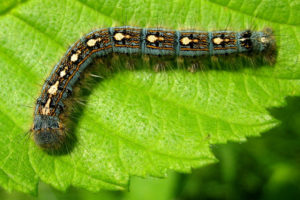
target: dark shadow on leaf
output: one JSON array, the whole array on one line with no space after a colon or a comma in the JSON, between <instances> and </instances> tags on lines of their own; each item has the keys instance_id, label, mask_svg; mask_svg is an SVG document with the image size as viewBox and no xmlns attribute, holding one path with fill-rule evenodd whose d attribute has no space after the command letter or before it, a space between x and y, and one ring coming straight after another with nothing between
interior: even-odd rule
<instances>
[{"instance_id":1,"label":"dark shadow on leaf","mask_svg":"<svg viewBox=\"0 0 300 200\"><path fill-rule=\"evenodd\" d=\"M188 200L197 199L297 199L300 194L299 186L300 184L300 173L298 172L300 167L300 160L299 156L300 152L300 97L286 97L287 104L283 107L269 108L270 114L281 122L279 125L264 133L261 137L253 138L248 138L248 141L242 144L231 142L214 145L212 149L214 154L220 162L194 170L192 175L181 174L178 180L176 194L177 199L184 199Z\"/></svg>"}]
</instances>

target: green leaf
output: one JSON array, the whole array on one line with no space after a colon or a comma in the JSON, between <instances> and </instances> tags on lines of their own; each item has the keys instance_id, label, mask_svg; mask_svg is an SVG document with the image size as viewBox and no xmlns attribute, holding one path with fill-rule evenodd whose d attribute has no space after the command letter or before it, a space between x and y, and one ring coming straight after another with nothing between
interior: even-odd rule
<instances>
[{"instance_id":1,"label":"green leaf","mask_svg":"<svg viewBox=\"0 0 300 200\"><path fill-rule=\"evenodd\" d=\"M102 189L120 190L127 188L130 176L152 176L165 177L169 169L189 173L191 169L217 161L210 151L210 145L230 141L245 141L247 136L257 136L278 124L268 111L270 107L285 105L285 96L300 95L300 70L298 58L300 50L299 2L284 0L274 2L257 0L244 1L234 0L203 1L197 0L164 1L156 0L121 0L117 1L99 0L38 0L18 1L0 1L0 93L0 185L9 190L16 190L35 194L38 181L41 180L61 190L65 190L71 185L94 191ZM58 156L46 154L24 135L31 128L33 108L44 80L69 46L84 34L96 28L124 25L129 25L153 27L161 26L166 28L180 29L219 30L223 29L242 30L253 27L259 31L268 26L274 30L278 51L277 61L274 66L261 66L257 68L243 68L235 71L221 70L210 70L193 73L177 70L156 73L148 70L122 71L102 81L93 88L74 130L77 140L74 149L68 154Z\"/></svg>"}]
</instances>

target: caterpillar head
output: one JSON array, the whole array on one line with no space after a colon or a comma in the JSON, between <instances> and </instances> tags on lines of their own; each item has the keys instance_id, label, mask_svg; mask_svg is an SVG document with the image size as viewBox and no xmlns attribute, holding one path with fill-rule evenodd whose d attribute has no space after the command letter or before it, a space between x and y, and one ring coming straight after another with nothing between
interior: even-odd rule
<instances>
[{"instance_id":1,"label":"caterpillar head","mask_svg":"<svg viewBox=\"0 0 300 200\"><path fill-rule=\"evenodd\" d=\"M35 116L34 124L32 130L33 134L33 138L36 144L42 148L45 149L58 149L61 147L65 140L66 135L65 134L64 129L58 118L53 116L42 115L39 115Z\"/></svg>"}]
</instances>

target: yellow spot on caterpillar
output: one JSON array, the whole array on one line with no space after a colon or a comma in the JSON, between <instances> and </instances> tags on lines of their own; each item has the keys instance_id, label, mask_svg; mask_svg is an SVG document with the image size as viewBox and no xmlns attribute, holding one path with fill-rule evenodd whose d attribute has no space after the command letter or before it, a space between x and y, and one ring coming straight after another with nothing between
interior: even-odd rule
<instances>
[{"instance_id":1,"label":"yellow spot on caterpillar","mask_svg":"<svg viewBox=\"0 0 300 200\"><path fill-rule=\"evenodd\" d=\"M87 41L87 45L90 47L95 46L96 42L100 42L101 40L101 38L96 38L98 39L91 39Z\"/></svg>"},{"instance_id":2,"label":"yellow spot on caterpillar","mask_svg":"<svg viewBox=\"0 0 300 200\"><path fill-rule=\"evenodd\" d=\"M191 42L193 41L187 37L185 37L180 40L183 45L187 45Z\"/></svg>"},{"instance_id":3,"label":"yellow spot on caterpillar","mask_svg":"<svg viewBox=\"0 0 300 200\"><path fill-rule=\"evenodd\" d=\"M76 53L71 56L70 60L73 62L77 61L78 60L78 56L81 52L79 49Z\"/></svg>"},{"instance_id":4,"label":"yellow spot on caterpillar","mask_svg":"<svg viewBox=\"0 0 300 200\"><path fill-rule=\"evenodd\" d=\"M73 62L77 61L78 59L78 54L74 54L72 55L70 60Z\"/></svg>"},{"instance_id":5,"label":"yellow spot on caterpillar","mask_svg":"<svg viewBox=\"0 0 300 200\"><path fill-rule=\"evenodd\" d=\"M66 71L65 70L60 72L60 77L64 77L66 75Z\"/></svg>"},{"instance_id":6,"label":"yellow spot on caterpillar","mask_svg":"<svg viewBox=\"0 0 300 200\"><path fill-rule=\"evenodd\" d=\"M262 43L266 43L269 42L268 38L264 37L261 37L260 40Z\"/></svg>"},{"instance_id":7,"label":"yellow spot on caterpillar","mask_svg":"<svg viewBox=\"0 0 300 200\"><path fill-rule=\"evenodd\" d=\"M217 38L213 38L213 43L216 44L221 44L223 41L224 40L218 37Z\"/></svg>"},{"instance_id":8,"label":"yellow spot on caterpillar","mask_svg":"<svg viewBox=\"0 0 300 200\"><path fill-rule=\"evenodd\" d=\"M162 37L158 37L159 42L160 41L163 41L165 39Z\"/></svg>"},{"instance_id":9,"label":"yellow spot on caterpillar","mask_svg":"<svg viewBox=\"0 0 300 200\"><path fill-rule=\"evenodd\" d=\"M148 35L146 39L150 42L153 43L157 40L159 40L157 39L159 38L154 35Z\"/></svg>"},{"instance_id":10,"label":"yellow spot on caterpillar","mask_svg":"<svg viewBox=\"0 0 300 200\"><path fill-rule=\"evenodd\" d=\"M52 95L55 95L57 91L59 83L59 81L55 81L57 82L48 89L48 93Z\"/></svg>"},{"instance_id":11,"label":"yellow spot on caterpillar","mask_svg":"<svg viewBox=\"0 0 300 200\"><path fill-rule=\"evenodd\" d=\"M49 98L46 103L45 107L43 107L41 114L46 115L48 115L50 112L50 108L51 98Z\"/></svg>"},{"instance_id":12,"label":"yellow spot on caterpillar","mask_svg":"<svg viewBox=\"0 0 300 200\"><path fill-rule=\"evenodd\" d=\"M120 33L116 33L114 36L115 40L120 41L125 37L124 34Z\"/></svg>"}]
</instances>

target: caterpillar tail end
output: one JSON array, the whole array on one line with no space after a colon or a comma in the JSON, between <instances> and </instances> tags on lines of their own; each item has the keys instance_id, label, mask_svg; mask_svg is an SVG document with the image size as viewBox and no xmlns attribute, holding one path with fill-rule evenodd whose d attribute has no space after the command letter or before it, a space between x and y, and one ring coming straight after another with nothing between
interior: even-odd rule
<instances>
[{"instance_id":1,"label":"caterpillar tail end","mask_svg":"<svg viewBox=\"0 0 300 200\"><path fill-rule=\"evenodd\" d=\"M274 38L272 29L268 28L265 28L263 31L259 32L253 32L251 39L253 43L253 47L254 51L262 52L266 52L273 51L276 49L276 46Z\"/></svg>"},{"instance_id":2,"label":"caterpillar tail end","mask_svg":"<svg viewBox=\"0 0 300 200\"><path fill-rule=\"evenodd\" d=\"M253 50L256 52L262 52L263 57L266 62L271 65L274 65L276 62L277 53L276 44L273 32L274 31L270 28L265 28L263 31L259 32L254 32L251 37L251 39L253 43Z\"/></svg>"}]
</instances>

